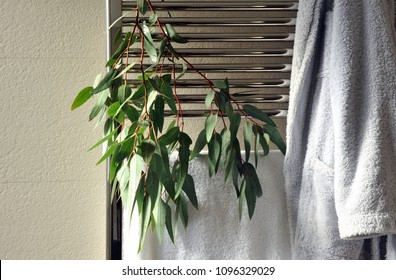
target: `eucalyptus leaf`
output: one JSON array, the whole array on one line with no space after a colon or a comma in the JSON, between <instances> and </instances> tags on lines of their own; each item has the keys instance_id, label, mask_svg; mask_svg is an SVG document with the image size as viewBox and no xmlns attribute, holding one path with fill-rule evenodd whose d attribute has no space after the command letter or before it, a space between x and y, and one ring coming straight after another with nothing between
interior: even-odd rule
<instances>
[{"instance_id":1,"label":"eucalyptus leaf","mask_svg":"<svg viewBox=\"0 0 396 280\"><path fill-rule=\"evenodd\" d=\"M213 100L215 96L215 93L212 89L206 96L205 100L205 104L207 108L210 108Z\"/></svg>"},{"instance_id":2,"label":"eucalyptus leaf","mask_svg":"<svg viewBox=\"0 0 396 280\"><path fill-rule=\"evenodd\" d=\"M145 196L143 204L143 209L141 223L141 232L139 245L138 250L138 252L140 252L142 248L150 222L151 218L151 210L152 212L151 200L149 196Z\"/></svg>"},{"instance_id":3,"label":"eucalyptus leaf","mask_svg":"<svg viewBox=\"0 0 396 280\"><path fill-rule=\"evenodd\" d=\"M188 225L188 210L187 205L183 197L181 196L180 195L178 202L178 206L181 220L184 227L185 229Z\"/></svg>"},{"instance_id":4,"label":"eucalyptus leaf","mask_svg":"<svg viewBox=\"0 0 396 280\"><path fill-rule=\"evenodd\" d=\"M182 65L182 72L176 77L176 81L177 80L183 77L186 73L188 69L187 65L188 64L184 63Z\"/></svg>"},{"instance_id":5,"label":"eucalyptus leaf","mask_svg":"<svg viewBox=\"0 0 396 280\"><path fill-rule=\"evenodd\" d=\"M149 163L153 154L154 153L156 148L156 144L153 140L147 139L145 139L141 144L140 146L142 153L143 158L146 163Z\"/></svg>"},{"instance_id":6,"label":"eucalyptus leaf","mask_svg":"<svg viewBox=\"0 0 396 280\"><path fill-rule=\"evenodd\" d=\"M276 127L269 124L265 124L263 127L264 131L268 134L271 141L278 147L281 152L285 155L286 151L286 145L281 136L279 132Z\"/></svg>"},{"instance_id":7,"label":"eucalyptus leaf","mask_svg":"<svg viewBox=\"0 0 396 280\"><path fill-rule=\"evenodd\" d=\"M122 84L122 85L118 87L117 92L117 96L120 103L124 103L126 99L130 96L131 96L132 92L132 91L131 87L127 84Z\"/></svg>"},{"instance_id":8,"label":"eucalyptus leaf","mask_svg":"<svg viewBox=\"0 0 396 280\"><path fill-rule=\"evenodd\" d=\"M117 127L116 129L115 129L107 135L104 137L90 148L89 149L88 151L90 151L107 141L111 139L118 131Z\"/></svg>"},{"instance_id":9,"label":"eucalyptus leaf","mask_svg":"<svg viewBox=\"0 0 396 280\"><path fill-rule=\"evenodd\" d=\"M161 79L160 92L165 96L165 100L169 107L175 115L178 113L177 106L176 108L176 103L174 98L172 86L170 85L170 81L166 81L165 79Z\"/></svg>"},{"instance_id":10,"label":"eucalyptus leaf","mask_svg":"<svg viewBox=\"0 0 396 280\"><path fill-rule=\"evenodd\" d=\"M117 146L115 145L113 145L108 148L108 149L105 153L96 164L97 165L98 165L108 158L108 157L112 155L116 149Z\"/></svg>"},{"instance_id":11,"label":"eucalyptus leaf","mask_svg":"<svg viewBox=\"0 0 396 280\"><path fill-rule=\"evenodd\" d=\"M174 41L178 43L186 43L188 42L187 39L184 38L179 35L176 31L173 26L169 24L165 24L164 28L169 38Z\"/></svg>"},{"instance_id":12,"label":"eucalyptus leaf","mask_svg":"<svg viewBox=\"0 0 396 280\"><path fill-rule=\"evenodd\" d=\"M197 210L198 208L198 203L197 196L196 194L194 181L192 176L188 174L187 175L185 181L183 185L183 191L187 196L192 204Z\"/></svg>"},{"instance_id":13,"label":"eucalyptus leaf","mask_svg":"<svg viewBox=\"0 0 396 280\"><path fill-rule=\"evenodd\" d=\"M116 34L114 38L113 43L114 45L118 44L119 40L120 41L122 34L122 28L119 28L119 29Z\"/></svg>"},{"instance_id":14,"label":"eucalyptus leaf","mask_svg":"<svg viewBox=\"0 0 396 280\"><path fill-rule=\"evenodd\" d=\"M159 138L159 142L160 142L165 145L168 145L176 141L179 137L179 135L180 131L178 127L174 127L170 129L164 134Z\"/></svg>"},{"instance_id":15,"label":"eucalyptus leaf","mask_svg":"<svg viewBox=\"0 0 396 280\"><path fill-rule=\"evenodd\" d=\"M206 131L204 128L199 134L195 142L195 145L192 152L191 151L190 160L191 160L197 156L206 145L207 144L206 137Z\"/></svg>"},{"instance_id":16,"label":"eucalyptus leaf","mask_svg":"<svg viewBox=\"0 0 396 280\"><path fill-rule=\"evenodd\" d=\"M118 71L114 69L110 69L108 73L105 76L93 90L92 93L95 94L99 93L107 89L111 86L113 82L113 78L114 78L117 72Z\"/></svg>"},{"instance_id":17,"label":"eucalyptus leaf","mask_svg":"<svg viewBox=\"0 0 396 280\"><path fill-rule=\"evenodd\" d=\"M241 221L243 209L243 207L245 200L246 181L245 178L244 178L241 183L241 189L239 199L239 220Z\"/></svg>"},{"instance_id":18,"label":"eucalyptus leaf","mask_svg":"<svg viewBox=\"0 0 396 280\"><path fill-rule=\"evenodd\" d=\"M252 138L253 138L252 127L251 123L248 121L245 122L244 131L244 137L245 153L245 157L247 162L249 161L250 153Z\"/></svg>"},{"instance_id":19,"label":"eucalyptus leaf","mask_svg":"<svg viewBox=\"0 0 396 280\"><path fill-rule=\"evenodd\" d=\"M154 64L155 63L158 61L157 51L153 41L149 27L143 22L142 24L142 28L144 35L144 48L147 53Z\"/></svg>"},{"instance_id":20,"label":"eucalyptus leaf","mask_svg":"<svg viewBox=\"0 0 396 280\"><path fill-rule=\"evenodd\" d=\"M272 119L263 111L259 109L254 106L247 104L243 106L243 109L245 113L254 118L262 121L275 127L276 127L276 125Z\"/></svg>"},{"instance_id":21,"label":"eucalyptus leaf","mask_svg":"<svg viewBox=\"0 0 396 280\"><path fill-rule=\"evenodd\" d=\"M121 71L114 79L120 78L122 75L126 73L131 69L138 63L136 62L134 62L130 64Z\"/></svg>"},{"instance_id":22,"label":"eucalyptus leaf","mask_svg":"<svg viewBox=\"0 0 396 280\"><path fill-rule=\"evenodd\" d=\"M74 100L71 107L71 110L73 110L79 107L92 97L93 88L91 87L86 87L78 93L78 94Z\"/></svg>"},{"instance_id":23,"label":"eucalyptus leaf","mask_svg":"<svg viewBox=\"0 0 396 280\"><path fill-rule=\"evenodd\" d=\"M147 1L145 0L139 0L137 1L138 5L139 12L143 15L146 13L149 7Z\"/></svg>"},{"instance_id":24,"label":"eucalyptus leaf","mask_svg":"<svg viewBox=\"0 0 396 280\"><path fill-rule=\"evenodd\" d=\"M217 119L217 115L209 115L206 120L205 122L206 138L206 139L208 143L211 139L216 125Z\"/></svg>"},{"instance_id":25,"label":"eucalyptus leaf","mask_svg":"<svg viewBox=\"0 0 396 280\"><path fill-rule=\"evenodd\" d=\"M129 170L130 168L129 188L132 190L137 190L139 182L140 182L142 175L141 175L144 170L145 170L146 164L144 160L139 154L135 154L131 159L130 161L130 165Z\"/></svg>"},{"instance_id":26,"label":"eucalyptus leaf","mask_svg":"<svg viewBox=\"0 0 396 280\"><path fill-rule=\"evenodd\" d=\"M107 99L110 94L110 92L107 88L106 90L98 94L98 96L96 100L95 105L91 112L89 116L89 121L90 121L96 117L100 112L103 108Z\"/></svg>"},{"instance_id":27,"label":"eucalyptus leaf","mask_svg":"<svg viewBox=\"0 0 396 280\"><path fill-rule=\"evenodd\" d=\"M249 218L252 219L254 212L256 204L256 194L254 186L252 186L251 181L247 180L246 179L245 195L248 211Z\"/></svg>"},{"instance_id":28,"label":"eucalyptus leaf","mask_svg":"<svg viewBox=\"0 0 396 280\"><path fill-rule=\"evenodd\" d=\"M172 214L170 206L167 204L165 204L166 216L166 226L168 234L172 242L174 243L174 238L172 222Z\"/></svg>"},{"instance_id":29,"label":"eucalyptus leaf","mask_svg":"<svg viewBox=\"0 0 396 280\"><path fill-rule=\"evenodd\" d=\"M149 25L155 25L157 21L158 17L157 15L153 13L154 14L151 14L148 21Z\"/></svg>"},{"instance_id":30,"label":"eucalyptus leaf","mask_svg":"<svg viewBox=\"0 0 396 280\"><path fill-rule=\"evenodd\" d=\"M156 227L155 227L158 239L159 239L160 243L163 239L165 229L166 217L166 205L159 195L158 198L153 210L153 216L155 223Z\"/></svg>"},{"instance_id":31,"label":"eucalyptus leaf","mask_svg":"<svg viewBox=\"0 0 396 280\"><path fill-rule=\"evenodd\" d=\"M113 103L108 109L107 112L108 116L110 116L110 117L114 116L116 112L117 112L120 107L120 103L118 102Z\"/></svg>"}]
</instances>

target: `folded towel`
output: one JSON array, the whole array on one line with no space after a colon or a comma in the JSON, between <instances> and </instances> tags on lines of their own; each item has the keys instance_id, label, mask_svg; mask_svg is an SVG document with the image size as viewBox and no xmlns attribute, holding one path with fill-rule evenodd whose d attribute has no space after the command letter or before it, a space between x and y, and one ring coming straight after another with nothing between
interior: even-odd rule
<instances>
[{"instance_id":1,"label":"folded towel","mask_svg":"<svg viewBox=\"0 0 396 280\"><path fill-rule=\"evenodd\" d=\"M258 199L254 215L251 222L248 217L246 207L241 221L239 221L238 203L233 186L224 184L224 175L220 173L210 179L208 172L208 162L206 157L194 159L190 164L189 171L194 178L199 205L199 210L189 206L189 222L186 232L180 224L174 244L173 245L166 233L161 245L154 233L149 232L141 253L137 256L137 248L139 237L139 221L137 217L133 218L131 226L128 226L128 221L124 218L123 233L123 259L290 259L291 257L283 175L283 155L277 151L271 151L268 156L259 158L258 175L263 188L264 195Z\"/></svg>"},{"instance_id":2,"label":"folded towel","mask_svg":"<svg viewBox=\"0 0 396 280\"><path fill-rule=\"evenodd\" d=\"M364 239L380 235L396 233L396 38L394 26L393 0L372 0L368 1L354 0L300 0L297 20L287 132L288 149L285 160L285 179L294 259L358 259Z\"/></svg>"}]
</instances>

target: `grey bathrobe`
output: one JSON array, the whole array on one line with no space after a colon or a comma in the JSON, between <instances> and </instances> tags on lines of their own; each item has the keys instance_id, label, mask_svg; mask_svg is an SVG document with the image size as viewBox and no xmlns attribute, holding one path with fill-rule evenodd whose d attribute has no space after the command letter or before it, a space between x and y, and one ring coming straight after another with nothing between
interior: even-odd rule
<instances>
[{"instance_id":1,"label":"grey bathrobe","mask_svg":"<svg viewBox=\"0 0 396 280\"><path fill-rule=\"evenodd\" d=\"M296 29L287 132L287 151L284 169L291 230L291 240L293 248L293 257L297 259L357 259L363 243L363 239L396 232L396 38L394 24L393 0L300 0Z\"/></svg>"}]
</instances>

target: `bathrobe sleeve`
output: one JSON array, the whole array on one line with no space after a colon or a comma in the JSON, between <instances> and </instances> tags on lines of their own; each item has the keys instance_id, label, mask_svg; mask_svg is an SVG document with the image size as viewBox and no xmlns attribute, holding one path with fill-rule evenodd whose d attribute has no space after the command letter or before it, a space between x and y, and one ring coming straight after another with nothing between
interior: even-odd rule
<instances>
[{"instance_id":1,"label":"bathrobe sleeve","mask_svg":"<svg viewBox=\"0 0 396 280\"><path fill-rule=\"evenodd\" d=\"M340 236L345 239L360 238L396 233L396 39L393 12L393 0L334 0L333 12L330 67L331 103L334 127L334 193Z\"/></svg>"}]
</instances>

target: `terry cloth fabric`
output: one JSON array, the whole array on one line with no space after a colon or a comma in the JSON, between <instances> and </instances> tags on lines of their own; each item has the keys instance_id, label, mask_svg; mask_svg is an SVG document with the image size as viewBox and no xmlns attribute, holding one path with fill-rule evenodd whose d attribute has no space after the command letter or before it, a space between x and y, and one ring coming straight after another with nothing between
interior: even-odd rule
<instances>
[{"instance_id":1,"label":"terry cloth fabric","mask_svg":"<svg viewBox=\"0 0 396 280\"><path fill-rule=\"evenodd\" d=\"M290 221L293 258L300 259L358 259L364 239L386 234L396 234L396 37L394 25L393 0L300 0L297 20L287 130L287 151L284 168L287 199Z\"/></svg>"},{"instance_id":2,"label":"terry cloth fabric","mask_svg":"<svg viewBox=\"0 0 396 280\"><path fill-rule=\"evenodd\" d=\"M124 218L123 233L123 259L258 259L291 259L288 222L286 207L283 173L283 163L284 157L279 151L271 151L267 157L260 157L257 171L263 190L263 196L258 199L254 215L250 222L245 206L242 219L239 221L238 201L233 186L229 184L224 185L224 175L220 173L210 179L208 172L208 161L206 157L197 158L190 162L189 172L194 178L199 205L199 211L189 205L189 219L187 231L180 223L174 245L170 240L166 232L163 242L159 242L155 233L148 232L142 252L137 256L137 247L139 239L139 219L134 217L129 228L128 221Z\"/></svg>"}]
</instances>

